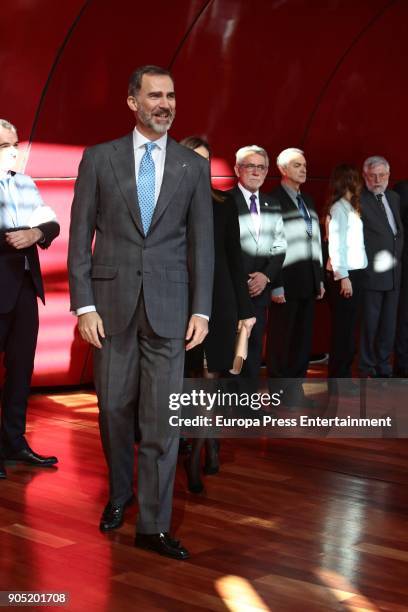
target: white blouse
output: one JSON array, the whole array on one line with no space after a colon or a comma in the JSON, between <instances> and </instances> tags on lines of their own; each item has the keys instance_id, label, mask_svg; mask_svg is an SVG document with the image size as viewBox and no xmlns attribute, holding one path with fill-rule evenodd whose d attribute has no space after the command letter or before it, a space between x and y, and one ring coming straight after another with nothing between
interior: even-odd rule
<instances>
[{"instance_id":1,"label":"white blouse","mask_svg":"<svg viewBox=\"0 0 408 612\"><path fill-rule=\"evenodd\" d=\"M327 269L333 271L335 281L348 276L348 271L366 268L368 263L364 243L362 220L350 203L344 197L332 204L329 215L328 232L328 246L330 259L328 260Z\"/></svg>"}]
</instances>

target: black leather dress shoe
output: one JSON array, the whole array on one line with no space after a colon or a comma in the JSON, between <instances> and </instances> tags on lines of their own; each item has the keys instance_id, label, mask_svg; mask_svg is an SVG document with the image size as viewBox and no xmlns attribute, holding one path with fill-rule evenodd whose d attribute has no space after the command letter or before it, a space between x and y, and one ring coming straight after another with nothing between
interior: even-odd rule
<instances>
[{"instance_id":1,"label":"black leather dress shoe","mask_svg":"<svg viewBox=\"0 0 408 612\"><path fill-rule=\"evenodd\" d=\"M123 504L113 504L110 502L106 505L102 514L99 526L100 531L105 532L116 529L122 526L124 518L124 514L125 508L129 506L134 500L134 494Z\"/></svg>"},{"instance_id":2,"label":"black leather dress shoe","mask_svg":"<svg viewBox=\"0 0 408 612\"><path fill-rule=\"evenodd\" d=\"M7 475L3 461L0 458L0 479L3 479L7 477Z\"/></svg>"},{"instance_id":3,"label":"black leather dress shoe","mask_svg":"<svg viewBox=\"0 0 408 612\"><path fill-rule=\"evenodd\" d=\"M137 533L135 540L135 546L146 550L150 550L164 556L179 560L185 560L190 557L189 552L185 548L181 546L180 542L171 538L167 532L162 532L157 534L149 534Z\"/></svg>"},{"instance_id":4,"label":"black leather dress shoe","mask_svg":"<svg viewBox=\"0 0 408 612\"><path fill-rule=\"evenodd\" d=\"M24 448L19 451L9 455L7 455L7 460L21 462L39 467L48 467L58 463L57 457L53 456L45 456L35 453L32 449L28 448Z\"/></svg>"}]
</instances>

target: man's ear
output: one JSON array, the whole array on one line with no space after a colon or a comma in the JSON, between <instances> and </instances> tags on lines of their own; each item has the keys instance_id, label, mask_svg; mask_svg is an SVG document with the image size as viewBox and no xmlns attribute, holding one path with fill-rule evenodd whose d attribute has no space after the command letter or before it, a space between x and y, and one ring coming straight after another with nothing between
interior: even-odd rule
<instances>
[{"instance_id":1,"label":"man's ear","mask_svg":"<svg viewBox=\"0 0 408 612\"><path fill-rule=\"evenodd\" d=\"M282 177L283 178L287 176L286 169L284 166L278 166L278 169Z\"/></svg>"},{"instance_id":2,"label":"man's ear","mask_svg":"<svg viewBox=\"0 0 408 612\"><path fill-rule=\"evenodd\" d=\"M237 164L234 167L235 174L237 177L238 178L240 177L239 170L239 168Z\"/></svg>"},{"instance_id":3,"label":"man's ear","mask_svg":"<svg viewBox=\"0 0 408 612\"><path fill-rule=\"evenodd\" d=\"M128 96L127 101L128 107L134 112L138 111L138 107L136 99L134 96Z\"/></svg>"}]
</instances>

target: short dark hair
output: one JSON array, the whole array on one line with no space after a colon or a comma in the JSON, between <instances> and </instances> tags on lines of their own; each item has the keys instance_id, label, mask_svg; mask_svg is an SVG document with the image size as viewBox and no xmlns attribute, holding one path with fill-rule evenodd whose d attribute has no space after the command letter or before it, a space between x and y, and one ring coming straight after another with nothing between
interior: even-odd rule
<instances>
[{"instance_id":1,"label":"short dark hair","mask_svg":"<svg viewBox=\"0 0 408 612\"><path fill-rule=\"evenodd\" d=\"M147 74L152 75L169 76L174 84L174 79L170 71L161 67L154 65L145 65L136 69L131 75L129 79L128 86L128 96L136 96L141 89L142 79L143 75Z\"/></svg>"}]
</instances>

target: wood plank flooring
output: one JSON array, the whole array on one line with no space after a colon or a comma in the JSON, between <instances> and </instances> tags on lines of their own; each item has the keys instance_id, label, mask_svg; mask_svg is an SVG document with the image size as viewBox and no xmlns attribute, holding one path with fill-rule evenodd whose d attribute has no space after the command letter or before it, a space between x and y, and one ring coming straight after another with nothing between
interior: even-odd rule
<instances>
[{"instance_id":1,"label":"wood plank flooring","mask_svg":"<svg viewBox=\"0 0 408 612\"><path fill-rule=\"evenodd\" d=\"M59 468L38 469L20 465L7 465L8 479L0 482L0 590L70 592L70 602L61 609L96 612L159 611L289 611L387 611L400 612L408 610L408 540L407 517L408 500L407 445L405 440L307 439L239 439L221 440L222 469L218 475L205 477L205 492L201 495L188 494L182 456L177 470L173 519L174 531L192 553L189 562L176 562L133 547L136 506L129 508L123 528L106 536L98 532L99 517L107 496L106 471L99 439L95 394L89 392L31 396L28 437L35 451L59 455Z\"/></svg>"}]
</instances>

